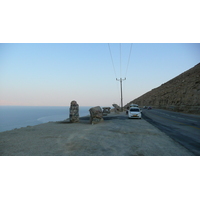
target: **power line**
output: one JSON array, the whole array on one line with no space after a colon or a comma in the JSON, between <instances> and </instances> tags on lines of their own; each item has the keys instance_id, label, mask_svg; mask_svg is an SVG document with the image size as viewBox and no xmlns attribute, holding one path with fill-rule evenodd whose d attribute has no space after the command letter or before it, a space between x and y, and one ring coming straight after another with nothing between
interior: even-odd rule
<instances>
[{"instance_id":1,"label":"power line","mask_svg":"<svg viewBox=\"0 0 200 200\"><path fill-rule=\"evenodd\" d=\"M112 62L115 75L115 77L117 77L116 74L113 60L111 51L109 43L108 44L109 50Z\"/></svg>"},{"instance_id":2,"label":"power line","mask_svg":"<svg viewBox=\"0 0 200 200\"><path fill-rule=\"evenodd\" d=\"M132 44L131 44L129 56L128 62L126 70L125 77L126 77L129 64L131 54L132 48Z\"/></svg>"},{"instance_id":3,"label":"power line","mask_svg":"<svg viewBox=\"0 0 200 200\"><path fill-rule=\"evenodd\" d=\"M121 42L120 44L120 78L121 76Z\"/></svg>"},{"instance_id":4,"label":"power line","mask_svg":"<svg viewBox=\"0 0 200 200\"><path fill-rule=\"evenodd\" d=\"M120 81L121 97L121 111L123 111L123 99L122 86L122 82L126 80L126 75L124 79L121 78L122 73L121 72L121 67L122 69L121 64L121 42L120 44L120 79L118 79L116 78L117 81ZM115 75L117 78L116 74L113 60L111 51L109 43L108 44L109 50L112 62ZM131 46L129 56L127 67L125 76L127 73L127 72L129 64L132 47L132 43Z\"/></svg>"}]
</instances>

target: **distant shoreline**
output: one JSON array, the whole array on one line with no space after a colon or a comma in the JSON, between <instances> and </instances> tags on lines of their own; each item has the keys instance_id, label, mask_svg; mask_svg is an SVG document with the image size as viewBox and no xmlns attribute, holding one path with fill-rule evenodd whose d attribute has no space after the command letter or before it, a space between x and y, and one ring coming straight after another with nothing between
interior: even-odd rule
<instances>
[{"instance_id":1,"label":"distant shoreline","mask_svg":"<svg viewBox=\"0 0 200 200\"><path fill-rule=\"evenodd\" d=\"M45 123L51 121L60 121L69 118L69 106L67 107L51 107L45 106L47 107L35 106L37 107L29 106L0 106L0 133L7 130L12 130L16 128L19 128L29 126L37 125L43 123ZM91 107L84 107L80 106L79 111L80 117L89 114L89 108Z\"/></svg>"}]
</instances>

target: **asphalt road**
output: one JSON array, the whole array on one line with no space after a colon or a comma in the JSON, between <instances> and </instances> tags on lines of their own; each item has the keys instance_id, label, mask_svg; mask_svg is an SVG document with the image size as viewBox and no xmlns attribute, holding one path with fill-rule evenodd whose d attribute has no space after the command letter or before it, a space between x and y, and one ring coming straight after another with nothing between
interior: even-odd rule
<instances>
[{"instance_id":1,"label":"asphalt road","mask_svg":"<svg viewBox=\"0 0 200 200\"><path fill-rule=\"evenodd\" d=\"M195 155L200 155L200 117L199 115L195 115L179 113L165 110L158 109L154 109L150 110L143 109L142 116L142 118L149 122L172 138L174 140L182 145Z\"/></svg>"}]
</instances>

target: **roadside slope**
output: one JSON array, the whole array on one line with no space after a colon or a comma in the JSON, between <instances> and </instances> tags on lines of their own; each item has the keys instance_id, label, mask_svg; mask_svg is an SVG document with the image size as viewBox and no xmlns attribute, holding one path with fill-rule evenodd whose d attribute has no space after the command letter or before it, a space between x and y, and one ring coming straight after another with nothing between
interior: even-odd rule
<instances>
[{"instance_id":1,"label":"roadside slope","mask_svg":"<svg viewBox=\"0 0 200 200\"><path fill-rule=\"evenodd\" d=\"M132 101L125 106L126 107L133 103L137 104L141 106L152 106L156 108L165 109L183 112L196 114L200 114L200 63L176 77L156 88L148 92L136 99Z\"/></svg>"}]
</instances>

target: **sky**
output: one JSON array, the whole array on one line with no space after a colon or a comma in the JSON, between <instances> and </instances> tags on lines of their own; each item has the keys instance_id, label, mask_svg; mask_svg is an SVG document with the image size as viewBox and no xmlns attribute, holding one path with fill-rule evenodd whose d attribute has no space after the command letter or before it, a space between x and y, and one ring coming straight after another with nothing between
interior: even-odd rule
<instances>
[{"instance_id":1,"label":"sky","mask_svg":"<svg viewBox=\"0 0 200 200\"><path fill-rule=\"evenodd\" d=\"M69 106L72 100L76 100L80 106L110 106L115 103L120 105L121 100L120 93L120 82L115 78L127 78L123 83L123 105L168 81L183 72L191 68L200 62L199 28L198 1L193 0L189 2L176 0L161 1L155 0L132 1L128 0L120 1L107 0L95 1L87 0L83 2L79 0L68 2L62 0L54 1L39 0L31 1L19 1L9 0L1 2L0 20L1 24L0 41L0 105L48 106ZM111 51L113 62L110 55L109 46ZM131 54L129 59L131 44L132 44Z\"/></svg>"},{"instance_id":2,"label":"sky","mask_svg":"<svg viewBox=\"0 0 200 200\"><path fill-rule=\"evenodd\" d=\"M127 78L122 82L123 90L123 105L144 94L145 93L175 77L181 73L191 68L200 62L200 43L102 43L0 43L0 105L40 106L69 106L72 100L76 100L79 106L112 106L113 103L120 105L121 103L120 82L115 78Z\"/></svg>"}]
</instances>

